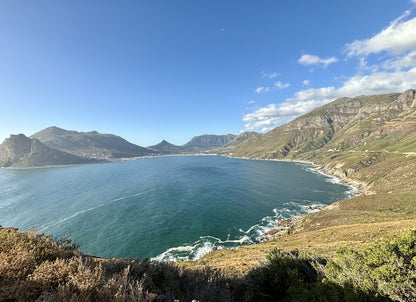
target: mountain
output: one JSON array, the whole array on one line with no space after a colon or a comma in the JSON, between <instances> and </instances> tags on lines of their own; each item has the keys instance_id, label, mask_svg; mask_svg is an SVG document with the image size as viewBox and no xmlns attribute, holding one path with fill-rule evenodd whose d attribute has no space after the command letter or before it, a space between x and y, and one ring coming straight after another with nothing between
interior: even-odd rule
<instances>
[{"instance_id":1,"label":"mountain","mask_svg":"<svg viewBox=\"0 0 416 302\"><path fill-rule=\"evenodd\" d=\"M118 136L111 134L101 134L95 131L87 132L70 131L56 127L49 127L30 136L30 138L36 138L47 146L59 150L76 155L90 158L103 159L130 157L142 156L154 153L154 151L133 144Z\"/></svg>"},{"instance_id":2,"label":"mountain","mask_svg":"<svg viewBox=\"0 0 416 302\"><path fill-rule=\"evenodd\" d=\"M328 152L361 151L408 152L416 152L415 132L416 128L416 111L415 90L409 90L401 94L396 93L390 94L367 96L360 96L353 98L341 98L314 110L282 126L278 127L263 135L251 138L236 146L232 151L233 155L237 156L267 158L287 158L292 159L318 156L312 151Z\"/></svg>"},{"instance_id":3,"label":"mountain","mask_svg":"<svg viewBox=\"0 0 416 302\"><path fill-rule=\"evenodd\" d=\"M97 162L95 160L87 159L47 147L38 140L36 139L31 139L22 134L17 135L12 135L0 145L0 167L34 167L54 165L64 165Z\"/></svg>"},{"instance_id":4,"label":"mountain","mask_svg":"<svg viewBox=\"0 0 416 302\"><path fill-rule=\"evenodd\" d=\"M181 147L188 152L202 151L206 151L222 147L238 136L231 134L227 134L225 135L205 135L197 136L193 137L190 141Z\"/></svg>"},{"instance_id":5,"label":"mountain","mask_svg":"<svg viewBox=\"0 0 416 302\"><path fill-rule=\"evenodd\" d=\"M153 150L159 152L163 154L174 154L181 153L183 150L183 148L179 146L171 144L165 140L162 140L160 143L152 146L147 147L147 149Z\"/></svg>"},{"instance_id":6,"label":"mountain","mask_svg":"<svg viewBox=\"0 0 416 302\"><path fill-rule=\"evenodd\" d=\"M241 134L236 137L228 143L222 147L226 148L233 147L238 145L250 138L260 136L261 134L257 132L242 132Z\"/></svg>"}]
</instances>

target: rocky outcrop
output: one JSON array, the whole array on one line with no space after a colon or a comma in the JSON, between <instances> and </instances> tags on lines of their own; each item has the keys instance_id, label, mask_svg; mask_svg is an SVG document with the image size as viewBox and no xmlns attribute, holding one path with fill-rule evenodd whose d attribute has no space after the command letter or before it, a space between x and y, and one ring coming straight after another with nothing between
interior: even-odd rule
<instances>
[{"instance_id":1,"label":"rocky outcrop","mask_svg":"<svg viewBox=\"0 0 416 302\"><path fill-rule=\"evenodd\" d=\"M12 135L0 145L0 167L33 167L57 165L65 165L87 163L96 162L95 160L87 159L50 148L46 146L36 139L31 139L22 134L17 135Z\"/></svg>"}]
</instances>

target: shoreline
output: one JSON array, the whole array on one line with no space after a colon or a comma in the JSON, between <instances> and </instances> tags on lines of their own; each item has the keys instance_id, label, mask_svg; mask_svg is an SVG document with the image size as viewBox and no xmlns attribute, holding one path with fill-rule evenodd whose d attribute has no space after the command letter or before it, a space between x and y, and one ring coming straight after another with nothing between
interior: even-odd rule
<instances>
[{"instance_id":1,"label":"shoreline","mask_svg":"<svg viewBox=\"0 0 416 302\"><path fill-rule=\"evenodd\" d=\"M350 179L345 179L336 174L331 171L312 162L308 161L285 159L269 159L255 158L237 157L221 154L198 154L175 154L137 157L131 158L121 158L112 161L100 162L98 163L106 163L119 162L167 156L170 157L206 156L218 156L230 158L249 160L259 160L266 161L287 162L297 164L303 164L308 166L312 173L316 172L324 176L330 178L326 181L332 182L330 179L334 179L336 183L340 183L351 188L351 190L344 191L349 195L348 199L358 195L365 194L365 192L356 187L358 182ZM249 245L256 244L268 240L272 240L278 236L282 236L291 232L302 220L302 218L311 213L324 210L330 210L334 208L334 204L344 199L337 200L328 205L305 207L308 212L301 212L296 215L283 219L271 216L266 216L275 219L272 227L265 229L259 242L254 242L242 244L236 247L231 247L231 249L238 248L243 245ZM13 167L3 169L28 169L51 168L83 165L85 164L75 164L71 165L45 166L40 167L18 168ZM189 261L197 261L216 249L215 247L209 248L211 247L206 246L206 252L204 252L198 257ZM156 257L152 257L152 259L157 258L162 255L157 255ZM184 261L179 259L175 261ZM170 249L178 248L177 246Z\"/></svg>"}]
</instances>

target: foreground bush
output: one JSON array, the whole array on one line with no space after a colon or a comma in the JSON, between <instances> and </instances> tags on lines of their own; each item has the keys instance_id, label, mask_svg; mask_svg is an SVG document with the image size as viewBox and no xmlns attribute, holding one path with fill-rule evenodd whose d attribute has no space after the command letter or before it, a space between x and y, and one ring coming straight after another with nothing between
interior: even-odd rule
<instances>
[{"instance_id":1,"label":"foreground bush","mask_svg":"<svg viewBox=\"0 0 416 302\"><path fill-rule=\"evenodd\" d=\"M173 302L176 298L183 302L196 299L201 302L210 301L329 301L416 301L416 231L411 231L396 239L386 240L357 252L345 249L339 251L337 259L330 261L297 252L283 253L276 249L270 252L264 264L242 277L230 276L221 271L211 269L207 267L199 270L185 270L173 264L142 262L131 260L107 260L82 255L76 246L66 239L59 241L33 231L26 233L0 227L0 301L158 301Z\"/></svg>"},{"instance_id":2,"label":"foreground bush","mask_svg":"<svg viewBox=\"0 0 416 302\"><path fill-rule=\"evenodd\" d=\"M326 265L325 270L326 278L330 281L334 282L343 286L347 286L374 296L385 296L395 301L416 301L416 230L411 230L399 237L391 240L384 240L377 244L357 252L349 249L342 249L338 251L338 258L336 262L331 261Z\"/></svg>"}]
</instances>

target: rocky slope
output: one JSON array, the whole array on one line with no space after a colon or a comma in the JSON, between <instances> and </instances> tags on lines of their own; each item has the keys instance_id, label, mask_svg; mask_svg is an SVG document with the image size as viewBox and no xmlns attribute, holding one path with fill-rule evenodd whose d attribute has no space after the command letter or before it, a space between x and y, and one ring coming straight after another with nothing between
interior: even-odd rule
<instances>
[{"instance_id":1,"label":"rocky slope","mask_svg":"<svg viewBox=\"0 0 416 302\"><path fill-rule=\"evenodd\" d=\"M87 159L47 147L38 140L36 139L31 139L22 134L17 135L12 135L0 145L0 167L34 167L56 165L64 165L97 162L95 160Z\"/></svg>"},{"instance_id":2,"label":"rocky slope","mask_svg":"<svg viewBox=\"0 0 416 302\"><path fill-rule=\"evenodd\" d=\"M260 133L256 132L243 132L240 134L231 141L222 147L227 148L234 147L242 143L250 138L257 137L261 135Z\"/></svg>"},{"instance_id":3,"label":"rocky slope","mask_svg":"<svg viewBox=\"0 0 416 302\"><path fill-rule=\"evenodd\" d=\"M250 157L271 158L285 158L294 159L307 156L305 155L316 150L321 150L337 152L357 150L372 150L376 151L383 150L393 152L412 152L416 146L413 135L415 128L415 90L409 90L401 94L389 94L370 96L361 96L354 98L342 98L316 109L309 113L298 118L263 135L249 139L240 144L232 151L233 155Z\"/></svg>"},{"instance_id":4,"label":"rocky slope","mask_svg":"<svg viewBox=\"0 0 416 302\"><path fill-rule=\"evenodd\" d=\"M225 135L206 135L196 136L192 138L189 142L181 146L186 152L192 152L205 151L214 149L222 147L238 136L231 134L227 134Z\"/></svg>"},{"instance_id":5,"label":"rocky slope","mask_svg":"<svg viewBox=\"0 0 416 302\"><path fill-rule=\"evenodd\" d=\"M48 127L30 136L30 138L36 138L47 146L59 150L76 155L84 157L100 159L107 159L129 157L134 157L148 155L154 153L154 151L145 148L131 143L120 137L112 134L102 134L95 131L87 132L70 131L56 127Z\"/></svg>"}]
</instances>

